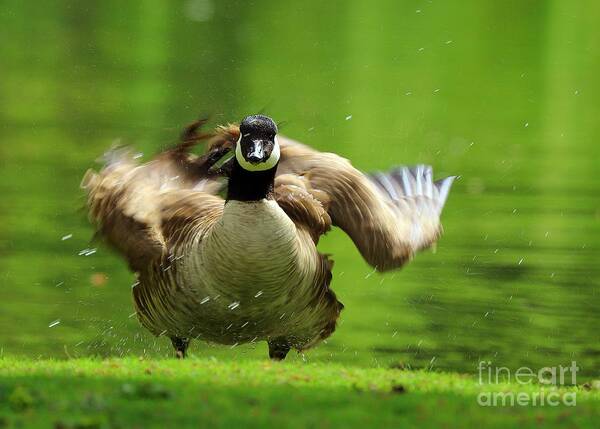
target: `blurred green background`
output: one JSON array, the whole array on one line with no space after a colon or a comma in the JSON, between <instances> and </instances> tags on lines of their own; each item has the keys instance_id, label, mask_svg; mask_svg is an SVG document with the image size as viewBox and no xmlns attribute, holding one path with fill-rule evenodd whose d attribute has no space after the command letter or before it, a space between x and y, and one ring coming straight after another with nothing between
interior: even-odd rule
<instances>
[{"instance_id":1,"label":"blurred green background","mask_svg":"<svg viewBox=\"0 0 600 429\"><path fill-rule=\"evenodd\" d=\"M79 182L86 169L117 139L135 146L146 158L177 139L180 128L202 114L210 114L214 124L238 120L248 113L265 112L281 123L281 132L320 149L340 153L362 170L385 169L398 164L430 163L437 175L459 174L444 213L445 233L435 252L424 253L402 271L385 275L374 274L345 236L334 230L319 247L336 258L333 287L346 306L339 329L329 341L304 356L293 354L288 359L328 360L366 366L401 364L474 373L481 359L512 368L525 365L535 368L578 362L583 374L597 375L600 368L600 104L600 3L593 1L468 1L304 2L194 0L162 2L2 1L0 12L0 356L58 357L127 355L172 356L169 340L151 337L135 320L130 294L133 277L115 254L91 241L93 231L87 222ZM229 359L266 359L266 345L222 347L194 342L191 354ZM98 247L94 254L80 255L82 249Z\"/></svg>"}]
</instances>

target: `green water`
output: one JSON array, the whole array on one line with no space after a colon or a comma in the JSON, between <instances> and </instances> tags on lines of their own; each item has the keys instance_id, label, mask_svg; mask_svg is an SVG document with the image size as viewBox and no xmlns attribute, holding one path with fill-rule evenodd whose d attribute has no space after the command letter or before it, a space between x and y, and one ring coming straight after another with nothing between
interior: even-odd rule
<instances>
[{"instance_id":1,"label":"green water","mask_svg":"<svg viewBox=\"0 0 600 429\"><path fill-rule=\"evenodd\" d=\"M596 377L600 371L600 102L600 3L592 1L340 2L304 1L291 7L279 2L220 2L204 0L161 2L33 2L4 0L0 16L0 355L53 356L172 355L168 339L151 337L134 318L129 286L134 282L121 259L91 241L92 231L86 220L83 195L78 186L83 173L116 138L132 144L148 156L176 139L180 127L202 114L211 114L213 124L238 120L245 114L263 111L282 123L282 132L318 148L338 152L364 170L385 169L397 164L430 163L438 176L459 174L443 215L445 234L435 252L424 253L402 271L381 276L373 273L343 234L334 230L320 246L336 258L333 286L346 308L335 336L304 357L311 361L329 360L367 366L402 364L474 373L480 359L515 368L524 364L535 369L576 361L584 374ZM195 342L192 354L230 359L266 357L266 346L217 347ZM98 246L94 255L78 256L80 250ZM92 280L107 276L106 284Z\"/></svg>"}]
</instances>

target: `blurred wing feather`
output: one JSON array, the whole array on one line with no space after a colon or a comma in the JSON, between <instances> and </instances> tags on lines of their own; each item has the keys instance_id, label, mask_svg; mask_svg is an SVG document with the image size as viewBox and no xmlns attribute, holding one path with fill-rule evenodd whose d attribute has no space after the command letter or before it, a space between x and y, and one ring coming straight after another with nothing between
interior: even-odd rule
<instances>
[{"instance_id":1,"label":"blurred wing feather","mask_svg":"<svg viewBox=\"0 0 600 429\"><path fill-rule=\"evenodd\" d=\"M105 156L106 165L98 172L88 171L82 182L82 186L88 193L89 217L109 244L123 254L132 270L139 271L168 254L172 244L177 243L176 225L182 227L186 216L189 220L188 225L198 227L198 219L222 205L224 200L214 195L222 189L223 185L220 180L207 174L208 168L203 168L210 156L215 157L214 153L199 157L186 153L191 144L186 143L164 152L149 162L140 165L127 148L112 149Z\"/></svg>"}]
</instances>

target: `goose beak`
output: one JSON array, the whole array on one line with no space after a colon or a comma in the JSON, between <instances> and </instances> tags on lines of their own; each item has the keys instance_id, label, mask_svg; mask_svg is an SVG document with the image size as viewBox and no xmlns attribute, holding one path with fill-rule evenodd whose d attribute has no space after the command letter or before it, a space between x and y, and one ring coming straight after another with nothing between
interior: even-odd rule
<instances>
[{"instance_id":1,"label":"goose beak","mask_svg":"<svg viewBox=\"0 0 600 429\"><path fill-rule=\"evenodd\" d=\"M246 158L248 162L255 165L260 163L265 162L268 157L265 152L265 142L262 140L253 140L249 153Z\"/></svg>"}]
</instances>

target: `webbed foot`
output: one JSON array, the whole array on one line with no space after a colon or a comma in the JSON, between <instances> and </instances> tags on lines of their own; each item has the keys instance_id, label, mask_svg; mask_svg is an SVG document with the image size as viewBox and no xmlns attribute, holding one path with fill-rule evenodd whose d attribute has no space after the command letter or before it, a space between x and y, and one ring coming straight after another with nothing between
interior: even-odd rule
<instances>
[{"instance_id":1,"label":"webbed foot","mask_svg":"<svg viewBox=\"0 0 600 429\"><path fill-rule=\"evenodd\" d=\"M288 340L282 337L280 337L268 341L269 349L269 357L273 360L281 361L285 359L287 355L290 350L291 346Z\"/></svg>"},{"instance_id":2,"label":"webbed foot","mask_svg":"<svg viewBox=\"0 0 600 429\"><path fill-rule=\"evenodd\" d=\"M188 338L171 337L171 341L175 350L177 359L182 359L186 357L187 348L188 348L190 341Z\"/></svg>"}]
</instances>

